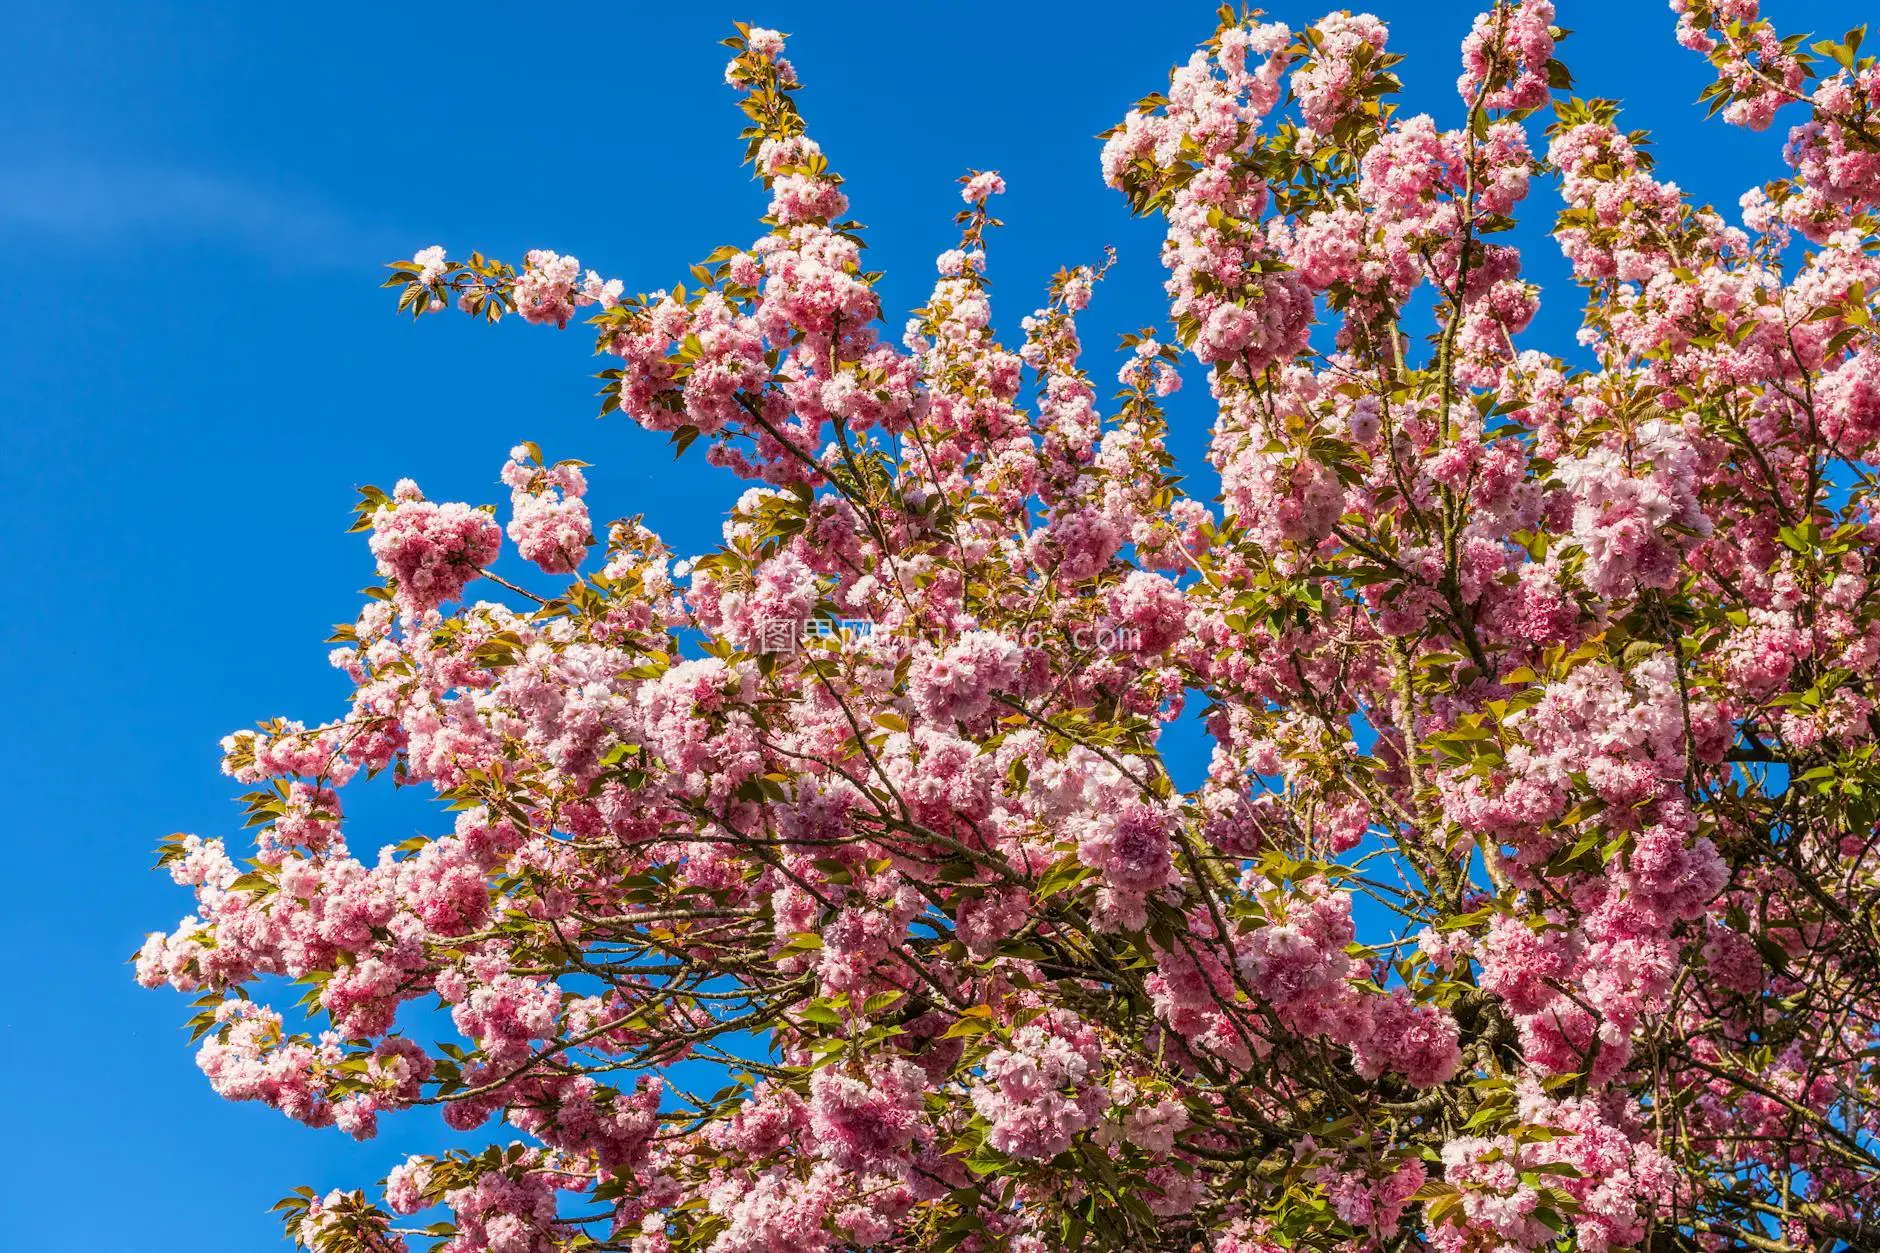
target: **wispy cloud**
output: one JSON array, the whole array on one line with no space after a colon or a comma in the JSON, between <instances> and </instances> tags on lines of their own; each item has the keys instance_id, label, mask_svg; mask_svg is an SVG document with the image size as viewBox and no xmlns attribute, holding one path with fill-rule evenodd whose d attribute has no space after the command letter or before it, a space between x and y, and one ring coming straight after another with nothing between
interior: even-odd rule
<instances>
[{"instance_id":1,"label":"wispy cloud","mask_svg":"<svg viewBox=\"0 0 1880 1253\"><path fill-rule=\"evenodd\" d=\"M67 246L144 246L169 242L214 241L232 249L274 257L293 264L352 264L365 259L376 260L386 243L383 230L368 229L330 206L288 191L183 168L155 165L119 165L68 160L28 161L5 160L0 182L0 236L60 243Z\"/></svg>"}]
</instances>

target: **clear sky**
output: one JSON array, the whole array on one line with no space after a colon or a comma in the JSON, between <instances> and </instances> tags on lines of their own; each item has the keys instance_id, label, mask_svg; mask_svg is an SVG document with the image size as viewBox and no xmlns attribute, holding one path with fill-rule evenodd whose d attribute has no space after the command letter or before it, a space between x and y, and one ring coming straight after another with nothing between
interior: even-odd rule
<instances>
[{"instance_id":1,"label":"clear sky","mask_svg":"<svg viewBox=\"0 0 1880 1253\"><path fill-rule=\"evenodd\" d=\"M126 961L148 930L175 926L188 895L149 869L152 847L171 830L237 836L236 790L216 772L218 737L274 714L316 721L339 711L346 685L323 661L328 624L353 618L372 570L362 537L344 535L356 485L412 475L436 499L496 500L504 452L523 437L591 462L596 517L644 512L682 554L706 548L738 487L617 417L597 424L586 333L395 318L379 266L432 242L514 258L531 246L568 252L635 291L668 286L717 244L750 242L765 201L739 165L738 115L717 43L737 16L790 32L811 130L844 174L893 311L921 303L959 202L953 180L968 167L1000 169L1010 186L990 260L999 324L1013 328L1059 265L1093 262L1113 243L1122 260L1084 322L1093 357L1159 312L1154 232L1100 185L1094 139L1213 29L1212 3L800 4L305 4L8 0L0 6L0 237L7 299L0 303L0 484L8 506L0 555L0 669L14 956L0 993L0 1073L8 1079L0 1144L0 1252L124 1246L145 1253L278 1248L268 1205L294 1185L365 1185L434 1138L427 1118L396 1116L366 1145L215 1098L194 1067L183 997L135 988ZM1676 47L1660 0L1561 0L1579 93L1623 98L1625 125L1655 130L1662 174L1731 214L1744 187L1775 174L1779 139L1699 123L1708 66ZM1456 121L1456 48L1477 6L1455 0L1377 0L1405 61L1406 107ZM1577 306L1556 251L1542 239L1526 272L1545 285L1542 314L1526 345L1567 349ZM442 825L420 807L349 797L352 847L363 852ZM1781 24L1839 36L1869 6L1837 0L1768 0ZM1175 445L1192 460L1203 439L1200 378L1191 366ZM1273 13L1298 27L1321 10L1276 0ZM1551 216L1552 194L1539 187L1528 207Z\"/></svg>"}]
</instances>

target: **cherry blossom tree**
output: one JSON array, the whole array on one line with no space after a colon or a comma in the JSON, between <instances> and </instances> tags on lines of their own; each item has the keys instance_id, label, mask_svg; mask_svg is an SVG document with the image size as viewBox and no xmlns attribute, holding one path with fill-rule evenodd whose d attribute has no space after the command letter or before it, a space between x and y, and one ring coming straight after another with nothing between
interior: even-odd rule
<instances>
[{"instance_id":1,"label":"cherry blossom tree","mask_svg":"<svg viewBox=\"0 0 1880 1253\"><path fill-rule=\"evenodd\" d=\"M1880 780L1880 527L1871 512L1880 429L1880 71L1859 42L1783 37L1749 0L1675 0L1678 41L1715 64L1711 111L1754 129L1788 118L1787 171L1726 213L1690 204L1609 101L1574 98L1547 0L1519 0L1476 17L1447 117L1404 114L1384 23L1340 12L1302 30L1224 9L1217 32L1105 137L1102 178L1166 229L1167 327L1126 338L1116 394L1083 355L1076 323L1107 266L1061 271L1013 349L994 334L984 271L1000 177L974 171L930 299L892 339L839 174L806 128L781 34L739 25L726 78L743 104L748 157L771 200L757 242L712 251L681 287L639 296L549 250L511 264L429 248L392 267L400 308L566 326L583 312L609 356L604 406L749 480L713 553L682 562L638 519L595 524L582 465L521 443L501 469L509 511L366 488L357 516L383 581L332 642L356 695L328 721L272 721L224 741L226 772L245 785L253 851L180 835L160 855L196 911L142 948L138 978L196 995L199 1065L218 1094L367 1138L385 1115L427 1104L483 1148L412 1157L374 1189L287 1198L288 1233L322 1253L440 1247L447 1253L809 1253L820 1250L1757 1249L1879 1248ZM1533 190L1559 194L1554 230L1585 301L1576 344L1528 344L1539 297L1507 232ZM439 801L434 833L374 852L350 845L343 796L377 774ZM1209 390L1217 501L1187 495L1164 443L1180 371ZM1204 725L1212 754L1197 787L1170 777L1162 735L1184 712ZM488 570L506 541L541 572L532 590ZM429 1020L443 1006L457 1041L428 1047Z\"/></svg>"}]
</instances>

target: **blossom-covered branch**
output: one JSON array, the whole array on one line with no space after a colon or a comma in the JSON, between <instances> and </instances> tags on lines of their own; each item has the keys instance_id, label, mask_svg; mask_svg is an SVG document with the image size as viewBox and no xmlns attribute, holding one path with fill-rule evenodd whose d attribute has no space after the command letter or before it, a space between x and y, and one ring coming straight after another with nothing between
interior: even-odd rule
<instances>
[{"instance_id":1,"label":"blossom-covered branch","mask_svg":"<svg viewBox=\"0 0 1880 1253\"><path fill-rule=\"evenodd\" d=\"M1104 137L1103 179L1166 229L1167 328L1130 335L1107 398L1078 335L1108 262L1062 270L1010 349L994 330L986 276L1001 177L973 170L930 297L892 340L841 179L806 128L781 34L739 26L727 74L769 207L757 242L713 251L682 286L640 295L546 249L512 264L430 248L392 267L400 308L565 326L585 309L609 368L603 405L750 481L712 553L682 562L638 518L595 526L584 465L520 443L500 469L509 512L368 488L357 513L383 581L331 642L355 696L330 722L270 721L223 744L257 838L240 864L221 840L174 836L161 858L197 909L138 956L139 978L196 994L200 1065L217 1092L365 1138L398 1110L433 1104L461 1132L503 1121L489 1149L412 1157L375 1193L301 1191L282 1203L291 1236L324 1253L440 1246L448 1253L1184 1250L1836 1249L1873 1245L1880 1162L1880 807L1880 572L1871 504L1880 394L1871 294L1880 289L1880 75L1854 32L1806 52L1743 0L1678 0L1677 38L1717 64L1716 112L1754 128L1793 108L1786 175L1744 196L1739 227L1668 182L1611 101L1576 99L1547 0L1518 0L1481 13L1463 40L1454 116L1404 115L1384 23L1340 12L1302 30L1225 10L1215 35ZM1539 295L1508 232L1539 187L1559 192L1554 234L1586 301L1576 344L1532 345ZM342 797L379 773L455 815L402 845L354 852ZM1192 498L1164 442L1184 368L1208 388L1218 501ZM1164 761L1164 733L1188 712L1210 738L1205 775L1186 787ZM428 1047L413 1014L444 1006L459 1039ZM537 574L516 582L490 570L507 541Z\"/></svg>"}]
</instances>

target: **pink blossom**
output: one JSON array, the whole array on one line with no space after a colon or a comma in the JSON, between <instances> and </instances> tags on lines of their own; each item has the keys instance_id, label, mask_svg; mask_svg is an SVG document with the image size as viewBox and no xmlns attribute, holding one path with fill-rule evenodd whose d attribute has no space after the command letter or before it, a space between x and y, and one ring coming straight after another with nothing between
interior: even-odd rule
<instances>
[{"instance_id":1,"label":"pink blossom","mask_svg":"<svg viewBox=\"0 0 1880 1253\"><path fill-rule=\"evenodd\" d=\"M371 549L383 576L396 580L399 604L409 612L422 612L454 598L496 558L502 532L489 515L460 503L434 504L425 500L411 480L403 480L393 498L373 515Z\"/></svg>"},{"instance_id":2,"label":"pink blossom","mask_svg":"<svg viewBox=\"0 0 1880 1253\"><path fill-rule=\"evenodd\" d=\"M963 180L961 196L969 205L984 201L993 195L1002 194L1005 190L1004 180L995 172L987 171L974 174Z\"/></svg>"}]
</instances>

